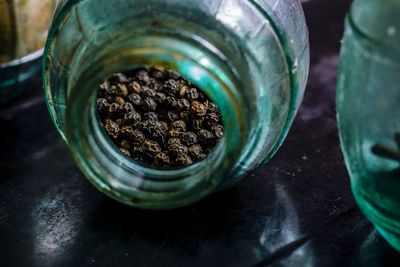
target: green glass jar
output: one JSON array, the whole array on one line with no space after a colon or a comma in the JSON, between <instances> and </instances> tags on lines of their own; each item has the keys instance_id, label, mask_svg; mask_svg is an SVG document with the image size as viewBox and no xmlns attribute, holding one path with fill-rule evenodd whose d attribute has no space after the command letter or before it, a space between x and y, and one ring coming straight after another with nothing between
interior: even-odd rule
<instances>
[{"instance_id":1,"label":"green glass jar","mask_svg":"<svg viewBox=\"0 0 400 267\"><path fill-rule=\"evenodd\" d=\"M21 84L39 72L40 68L41 57L43 53L43 49L47 35L47 31L50 24L53 12L53 0L28 0L30 1L18 0L10 1L4 0L0 0L0 103L7 101L20 94L22 88Z\"/></svg>"},{"instance_id":2,"label":"green glass jar","mask_svg":"<svg viewBox=\"0 0 400 267\"><path fill-rule=\"evenodd\" d=\"M122 1L94 0L72 1L61 1L51 28L45 51L44 70L45 93L50 113L61 135L69 147L77 163L87 178L100 190L115 199L126 204L148 209L169 209L190 204L216 191L229 187L269 160L284 140L303 96L308 73L309 61L308 34L300 2L291 0L276 1L218 0L145 0L130 0ZM99 126L95 103L98 84L112 73L141 67L156 65L175 70L200 88L217 104L224 119L225 137L205 160L185 168L172 170L150 168L128 159L118 151Z\"/></svg>"},{"instance_id":3,"label":"green glass jar","mask_svg":"<svg viewBox=\"0 0 400 267\"><path fill-rule=\"evenodd\" d=\"M374 224L383 237L400 252L400 104L400 21L398 17L400 13L400 2L396 0L387 0L383 5L381 0L355 0L347 18L345 35L341 54L340 73L337 97L338 116L342 146L345 156L347 166L351 176L352 189L356 199L362 211Z\"/></svg>"}]
</instances>

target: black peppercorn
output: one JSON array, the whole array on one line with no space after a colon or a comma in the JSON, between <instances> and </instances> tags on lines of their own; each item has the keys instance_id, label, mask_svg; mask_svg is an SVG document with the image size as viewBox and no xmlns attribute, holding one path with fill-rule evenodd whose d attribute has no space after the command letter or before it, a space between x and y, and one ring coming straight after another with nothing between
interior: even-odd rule
<instances>
[{"instance_id":1,"label":"black peppercorn","mask_svg":"<svg viewBox=\"0 0 400 267\"><path fill-rule=\"evenodd\" d=\"M167 94L172 95L176 95L178 92L180 88L179 84L176 80L172 79L166 81L164 85L164 90Z\"/></svg>"},{"instance_id":2,"label":"black peppercorn","mask_svg":"<svg viewBox=\"0 0 400 267\"><path fill-rule=\"evenodd\" d=\"M197 143L197 135L195 133L191 132L185 132L187 133L183 133L181 138L183 143L188 146L189 146L193 145Z\"/></svg>"},{"instance_id":3,"label":"black peppercorn","mask_svg":"<svg viewBox=\"0 0 400 267\"><path fill-rule=\"evenodd\" d=\"M158 166L167 167L171 165L171 161L169 156L165 153L163 152L159 152L161 153L156 154L155 159L155 165Z\"/></svg>"},{"instance_id":4,"label":"black peppercorn","mask_svg":"<svg viewBox=\"0 0 400 267\"><path fill-rule=\"evenodd\" d=\"M167 113L167 117L170 122L176 121L179 117L178 113L173 111L168 111Z\"/></svg>"},{"instance_id":5,"label":"black peppercorn","mask_svg":"<svg viewBox=\"0 0 400 267\"><path fill-rule=\"evenodd\" d=\"M180 155L176 158L175 163L178 166L188 166L192 164L193 164L193 162L191 158L187 155L185 154L181 154L183 155Z\"/></svg>"},{"instance_id":6,"label":"black peppercorn","mask_svg":"<svg viewBox=\"0 0 400 267\"><path fill-rule=\"evenodd\" d=\"M206 144L210 144L214 138L214 134L207 130L203 129L200 129L198 133L198 139L200 143Z\"/></svg>"},{"instance_id":7,"label":"black peppercorn","mask_svg":"<svg viewBox=\"0 0 400 267\"><path fill-rule=\"evenodd\" d=\"M125 84L118 84L116 90L116 94L119 96L124 97L128 96L128 90Z\"/></svg>"},{"instance_id":8,"label":"black peppercorn","mask_svg":"<svg viewBox=\"0 0 400 267\"><path fill-rule=\"evenodd\" d=\"M131 91L136 94L141 94L143 91L142 86L137 82L135 81L131 83L129 89L132 89L129 91Z\"/></svg>"},{"instance_id":9,"label":"black peppercorn","mask_svg":"<svg viewBox=\"0 0 400 267\"><path fill-rule=\"evenodd\" d=\"M159 102L159 104L164 102L166 98L166 95L164 94L165 93L157 92L154 97L154 99L158 104Z\"/></svg>"},{"instance_id":10,"label":"black peppercorn","mask_svg":"<svg viewBox=\"0 0 400 267\"><path fill-rule=\"evenodd\" d=\"M157 104L154 100L154 99L150 97L146 97L143 102L142 106L143 110L148 111L155 111L157 108Z\"/></svg>"},{"instance_id":11,"label":"black peppercorn","mask_svg":"<svg viewBox=\"0 0 400 267\"><path fill-rule=\"evenodd\" d=\"M166 70L160 67L144 68L123 73L117 73L99 85L98 98L96 102L102 126L124 155L153 166L164 167L183 167L205 159L219 140L223 138L224 130L217 107L195 86L175 72Z\"/></svg>"},{"instance_id":12,"label":"black peppercorn","mask_svg":"<svg viewBox=\"0 0 400 267\"><path fill-rule=\"evenodd\" d=\"M130 101L133 105L137 106L141 106L143 103L142 97L140 95L136 93L134 93L130 94L127 98L129 102Z\"/></svg>"},{"instance_id":13,"label":"black peppercorn","mask_svg":"<svg viewBox=\"0 0 400 267\"><path fill-rule=\"evenodd\" d=\"M179 144L173 144L168 146L168 151L171 155L175 156L179 156L184 155L188 153L188 149L185 145Z\"/></svg>"},{"instance_id":14,"label":"black peppercorn","mask_svg":"<svg viewBox=\"0 0 400 267\"><path fill-rule=\"evenodd\" d=\"M179 131L185 132L186 130L186 126L185 122L181 120L178 120L174 122L173 121L172 126L173 128Z\"/></svg>"},{"instance_id":15,"label":"black peppercorn","mask_svg":"<svg viewBox=\"0 0 400 267\"><path fill-rule=\"evenodd\" d=\"M105 128L107 132L108 135L114 137L112 138L117 139L120 131L118 124L109 119L107 119L105 124Z\"/></svg>"},{"instance_id":16,"label":"black peppercorn","mask_svg":"<svg viewBox=\"0 0 400 267\"><path fill-rule=\"evenodd\" d=\"M204 104L202 104L198 101L192 101L190 110L194 115L198 116L202 116L206 115L207 110Z\"/></svg>"},{"instance_id":17,"label":"black peppercorn","mask_svg":"<svg viewBox=\"0 0 400 267\"><path fill-rule=\"evenodd\" d=\"M158 121L158 115L154 112L148 112L144 114L143 117L144 120L154 121Z\"/></svg>"},{"instance_id":18,"label":"black peppercorn","mask_svg":"<svg viewBox=\"0 0 400 267\"><path fill-rule=\"evenodd\" d=\"M104 98L98 98L97 100L97 104L98 110L100 114L101 115L105 115L108 111L109 105L108 101Z\"/></svg>"},{"instance_id":19,"label":"black peppercorn","mask_svg":"<svg viewBox=\"0 0 400 267\"><path fill-rule=\"evenodd\" d=\"M188 99L193 100L197 100L199 98L199 94L196 88L190 88L187 93L187 95Z\"/></svg>"},{"instance_id":20,"label":"black peppercorn","mask_svg":"<svg viewBox=\"0 0 400 267\"><path fill-rule=\"evenodd\" d=\"M180 110L189 110L190 108L190 104L188 100L184 99L179 99L177 103L177 108Z\"/></svg>"},{"instance_id":21,"label":"black peppercorn","mask_svg":"<svg viewBox=\"0 0 400 267\"><path fill-rule=\"evenodd\" d=\"M167 106L168 107L172 109L176 109L178 105L178 102L176 98L172 96L167 96L165 100L165 102Z\"/></svg>"},{"instance_id":22,"label":"black peppercorn","mask_svg":"<svg viewBox=\"0 0 400 267\"><path fill-rule=\"evenodd\" d=\"M156 142L150 140L146 140L143 144L143 151L146 153L151 154L155 154L161 152L161 148L159 144Z\"/></svg>"}]
</instances>

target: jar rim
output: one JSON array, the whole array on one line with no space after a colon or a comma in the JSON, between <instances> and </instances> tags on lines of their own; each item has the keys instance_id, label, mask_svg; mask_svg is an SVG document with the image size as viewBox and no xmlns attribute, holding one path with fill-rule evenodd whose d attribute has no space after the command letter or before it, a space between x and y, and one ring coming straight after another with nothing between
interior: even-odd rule
<instances>
[{"instance_id":1,"label":"jar rim","mask_svg":"<svg viewBox=\"0 0 400 267\"><path fill-rule=\"evenodd\" d=\"M119 195L116 199L130 205L148 208L162 209L182 206L195 201L216 190L220 182L233 167L236 162L245 138L241 129L243 121L241 117L242 105L238 104L235 95L232 81L221 79L221 68L209 61L201 60L203 53L184 41L164 36L151 36L147 35L135 38L136 48L131 42L125 51L120 49L117 55L114 51L100 52L98 58L88 66L82 66L81 73L78 78L71 75L70 81L77 80L70 84L71 95L69 99L70 107L66 112L65 125L65 134L76 161L87 177L102 191L111 196L117 192L124 192L129 198ZM164 66L176 71L195 84L200 88L212 91L212 95L208 94L218 107L225 121L225 136L220 142L215 150L204 160L188 167L170 170L166 169L157 169L143 165L124 156L109 139L101 128L96 118L95 99L97 91L93 89L107 77L113 73L136 68L156 65ZM155 194L164 201L155 201ZM156 37L159 42L154 42Z\"/></svg>"}]
</instances>

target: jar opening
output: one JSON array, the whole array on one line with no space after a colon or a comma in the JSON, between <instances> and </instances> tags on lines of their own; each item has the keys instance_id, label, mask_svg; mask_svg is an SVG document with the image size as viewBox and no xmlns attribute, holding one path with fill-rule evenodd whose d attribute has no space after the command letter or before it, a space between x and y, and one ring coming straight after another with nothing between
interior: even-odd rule
<instances>
[{"instance_id":1,"label":"jar opening","mask_svg":"<svg viewBox=\"0 0 400 267\"><path fill-rule=\"evenodd\" d=\"M172 208L178 206L185 205L203 197L216 189L222 179L226 176L236 163L246 137L244 129L246 124L242 117L242 104L235 84L234 75L230 74L229 69L214 55L207 54L208 50L200 51L199 45L195 46L173 38L144 36L135 40L136 47L131 43L128 49L116 52L111 50L100 52L101 56L90 64L82 63L70 77L70 97L68 101L73 104L66 114L65 132L71 148L77 162L90 180L101 190L120 201L132 205L139 205L136 201L140 200L141 207L161 209L165 207ZM205 159L193 165L178 169L157 169L143 165L131 160L120 153L104 132L98 121L96 102L98 84L112 74L122 70L130 70L154 65L172 69L195 84L216 103L222 115L225 127L225 136Z\"/></svg>"}]
</instances>

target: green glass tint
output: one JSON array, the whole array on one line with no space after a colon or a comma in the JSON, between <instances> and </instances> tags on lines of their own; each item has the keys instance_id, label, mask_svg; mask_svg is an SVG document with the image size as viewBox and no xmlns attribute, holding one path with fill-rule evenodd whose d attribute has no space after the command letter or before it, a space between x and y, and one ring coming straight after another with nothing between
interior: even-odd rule
<instances>
[{"instance_id":1,"label":"green glass tint","mask_svg":"<svg viewBox=\"0 0 400 267\"><path fill-rule=\"evenodd\" d=\"M189 204L237 182L247 173L269 160L284 140L302 98L308 73L309 60L308 35L300 2L291 0L246 1L242 0L130 0L122 1L92 0L74 1L60 1L51 29L45 52L44 69L45 92L49 110L59 131L70 148L77 163L86 176L98 189L117 200L126 204L149 209L167 209ZM189 167L177 170L152 169L129 160L116 150L99 126L95 103L97 85L112 73L136 68L156 65L175 70L203 90L218 106L223 117L225 126L225 137L215 150L203 161Z\"/></svg>"},{"instance_id":2,"label":"green glass tint","mask_svg":"<svg viewBox=\"0 0 400 267\"><path fill-rule=\"evenodd\" d=\"M396 249L400 251L400 105L400 21L398 17L400 13L400 1L386 1L383 5L380 0L359 0L354 2L346 23L346 30L342 49L337 100L341 139L347 165L351 178L352 190L359 205L363 212L374 224L378 230Z\"/></svg>"}]
</instances>

